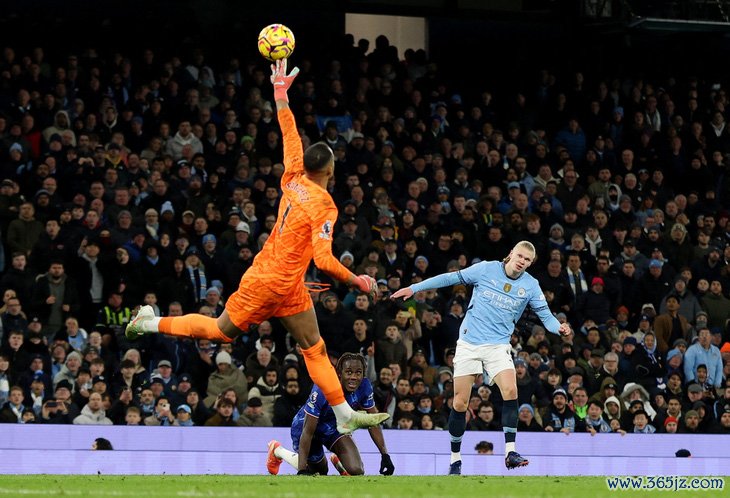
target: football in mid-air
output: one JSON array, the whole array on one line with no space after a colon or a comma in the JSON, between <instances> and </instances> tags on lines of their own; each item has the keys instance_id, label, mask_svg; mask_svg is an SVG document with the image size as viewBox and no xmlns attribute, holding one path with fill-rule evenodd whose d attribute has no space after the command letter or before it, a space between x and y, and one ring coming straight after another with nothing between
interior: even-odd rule
<instances>
[{"instance_id":1,"label":"football in mid-air","mask_svg":"<svg viewBox=\"0 0 730 498\"><path fill-rule=\"evenodd\" d=\"M262 56L271 61L274 61L287 58L291 55L295 47L295 39L292 31L286 26L282 24L272 24L262 29L258 38L258 49Z\"/></svg>"}]
</instances>

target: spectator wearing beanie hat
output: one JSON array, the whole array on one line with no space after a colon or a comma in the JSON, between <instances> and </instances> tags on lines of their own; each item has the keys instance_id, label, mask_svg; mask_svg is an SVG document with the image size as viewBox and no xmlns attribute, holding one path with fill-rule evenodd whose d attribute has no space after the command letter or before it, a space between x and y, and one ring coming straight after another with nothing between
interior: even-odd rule
<instances>
[{"instance_id":1,"label":"spectator wearing beanie hat","mask_svg":"<svg viewBox=\"0 0 730 498\"><path fill-rule=\"evenodd\" d=\"M209 393L205 400L206 407L212 407L218 395L222 394L225 389L231 388L235 390L238 400L242 402L248 400L248 383L243 373L232 365L232 359L230 354L222 350L216 355L215 360L217 367L216 371L209 376L207 393Z\"/></svg>"},{"instance_id":2,"label":"spectator wearing beanie hat","mask_svg":"<svg viewBox=\"0 0 730 498\"><path fill-rule=\"evenodd\" d=\"M605 324L608 320L612 318L610 313L611 305L611 301L604 291L605 281L600 277L593 277L591 281L591 286L589 291L581 293L576 300L576 313L578 317L577 321L581 323L590 317L594 320L596 324Z\"/></svg>"},{"instance_id":3,"label":"spectator wearing beanie hat","mask_svg":"<svg viewBox=\"0 0 730 498\"><path fill-rule=\"evenodd\" d=\"M679 422L677 418L672 416L665 417L663 424L663 432L669 434L674 434L678 432Z\"/></svg>"},{"instance_id":4,"label":"spectator wearing beanie hat","mask_svg":"<svg viewBox=\"0 0 730 498\"><path fill-rule=\"evenodd\" d=\"M535 411L531 404L527 403L521 404L518 409L518 424L517 428L518 432L543 432L543 429L537 421L534 416Z\"/></svg>"}]
</instances>

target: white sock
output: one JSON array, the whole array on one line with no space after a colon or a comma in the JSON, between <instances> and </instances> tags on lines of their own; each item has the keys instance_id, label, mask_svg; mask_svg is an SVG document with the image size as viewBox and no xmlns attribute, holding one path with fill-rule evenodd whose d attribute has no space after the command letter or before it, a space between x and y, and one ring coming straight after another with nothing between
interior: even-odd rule
<instances>
[{"instance_id":1,"label":"white sock","mask_svg":"<svg viewBox=\"0 0 730 498\"><path fill-rule=\"evenodd\" d=\"M279 445L274 451L274 455L282 459L294 468L298 470L298 454Z\"/></svg>"},{"instance_id":2,"label":"white sock","mask_svg":"<svg viewBox=\"0 0 730 498\"><path fill-rule=\"evenodd\" d=\"M513 451L517 451L515 449L515 442L506 442L505 445L505 455L506 455Z\"/></svg>"},{"instance_id":3,"label":"white sock","mask_svg":"<svg viewBox=\"0 0 730 498\"><path fill-rule=\"evenodd\" d=\"M452 464L457 461L459 461L461 460L461 456L460 452L451 452L451 458L450 463Z\"/></svg>"},{"instance_id":4,"label":"white sock","mask_svg":"<svg viewBox=\"0 0 730 498\"><path fill-rule=\"evenodd\" d=\"M142 329L147 332L159 332L159 324L161 320L161 317L155 317L143 322L142 323Z\"/></svg>"},{"instance_id":5,"label":"white sock","mask_svg":"<svg viewBox=\"0 0 730 498\"><path fill-rule=\"evenodd\" d=\"M338 424L341 424L348 421L351 417L354 412L352 408L346 401L337 405L331 406L335 414Z\"/></svg>"}]
</instances>

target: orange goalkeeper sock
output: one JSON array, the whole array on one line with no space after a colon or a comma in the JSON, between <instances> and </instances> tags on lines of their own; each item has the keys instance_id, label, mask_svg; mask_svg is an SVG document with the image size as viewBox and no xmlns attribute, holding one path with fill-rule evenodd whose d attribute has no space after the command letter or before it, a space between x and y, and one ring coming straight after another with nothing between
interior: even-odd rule
<instances>
[{"instance_id":1,"label":"orange goalkeeper sock","mask_svg":"<svg viewBox=\"0 0 730 498\"><path fill-rule=\"evenodd\" d=\"M229 343L234 340L228 337L217 327L217 319L198 314L189 314L184 316L172 317L165 317L160 319L158 327L159 332L169 335L199 339L208 339L212 341Z\"/></svg>"},{"instance_id":2,"label":"orange goalkeeper sock","mask_svg":"<svg viewBox=\"0 0 730 498\"><path fill-rule=\"evenodd\" d=\"M323 339L320 337L319 341L309 348L302 350L303 355L308 372L312 380L322 391L329 404L333 407L346 402L339 378L329 359Z\"/></svg>"}]
</instances>

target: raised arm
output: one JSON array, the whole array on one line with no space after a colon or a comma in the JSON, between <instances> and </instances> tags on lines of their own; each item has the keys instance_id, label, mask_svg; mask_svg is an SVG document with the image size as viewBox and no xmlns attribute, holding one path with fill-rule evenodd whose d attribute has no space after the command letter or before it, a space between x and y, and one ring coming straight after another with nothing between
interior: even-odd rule
<instances>
[{"instance_id":1,"label":"raised arm","mask_svg":"<svg viewBox=\"0 0 730 498\"><path fill-rule=\"evenodd\" d=\"M288 90L299 72L298 68L293 68L290 74L286 75L287 65L287 59L282 59L271 65L272 72L271 81L274 88L274 95L279 123L281 127L283 136L285 174L282 177L282 182L288 181L290 177L303 171L303 149L301 139L298 133L294 116L289 107Z\"/></svg>"}]
</instances>

